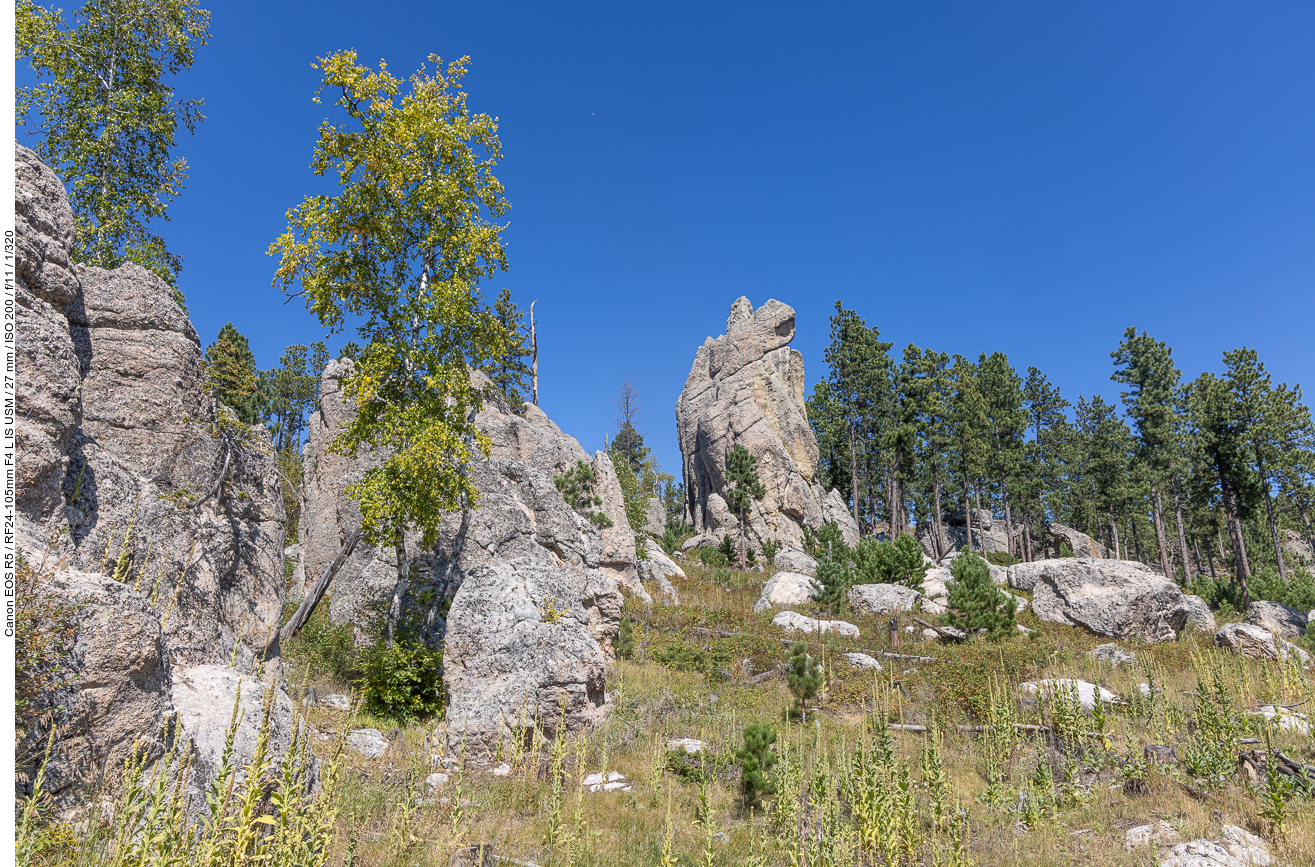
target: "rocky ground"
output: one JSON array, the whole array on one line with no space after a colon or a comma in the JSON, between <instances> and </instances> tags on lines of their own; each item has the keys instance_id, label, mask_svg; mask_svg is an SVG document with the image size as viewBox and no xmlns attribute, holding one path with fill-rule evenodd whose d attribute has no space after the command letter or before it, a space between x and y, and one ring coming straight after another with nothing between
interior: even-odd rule
<instances>
[{"instance_id":1,"label":"rocky ground","mask_svg":"<svg viewBox=\"0 0 1315 867\"><path fill-rule=\"evenodd\" d=\"M326 753L344 731L353 732L347 752L351 775L336 833L341 850L355 836L362 865L474 863L464 848L489 843L499 863L662 864L665 846L674 863L757 864L801 863L1203 865L1315 863L1315 799L1293 796L1280 831L1265 816L1264 744L1240 742L1269 737L1273 748L1298 763L1315 764L1315 748L1304 716L1315 695L1309 669L1253 659L1216 647L1211 633L1188 629L1177 641L1107 640L1086 630L1022 615L1032 633L998 644L945 645L923 638L919 612L899 612L893 633L889 614L845 614L859 635L801 635L822 664L826 684L802 721L783 677L787 633L771 623L782 608L754 609L764 586L763 574L718 571L684 563L685 578L671 578L681 605L627 603L636 641L633 658L619 660L607 677L613 711L602 726L554 753L551 744L529 744L477 764L448 749L443 726L435 720L389 721L342 709L351 686L312 668L309 679L321 698L310 714L318 749ZM778 795L752 814L743 809L736 756L746 724L771 723L794 774L781 776ZM907 822L862 821L855 803L843 800L832 825L825 814L838 803L834 790L865 750L875 780L908 781L902 809L898 787L887 790L883 809L907 813ZM1236 724L1219 779L1196 774L1205 742L1220 739L1208 716L1224 707ZM924 729L938 731L944 783L938 820L935 775L923 761L930 736ZM1082 710L1065 705L1063 687L1072 681ZM886 771L878 759L887 733L893 756ZM999 739L988 728L1018 726L1016 737ZM1201 702L1214 689L1227 693L1224 706ZM789 608L802 616L822 615L808 602ZM288 656L315 649L303 641Z\"/></svg>"}]
</instances>

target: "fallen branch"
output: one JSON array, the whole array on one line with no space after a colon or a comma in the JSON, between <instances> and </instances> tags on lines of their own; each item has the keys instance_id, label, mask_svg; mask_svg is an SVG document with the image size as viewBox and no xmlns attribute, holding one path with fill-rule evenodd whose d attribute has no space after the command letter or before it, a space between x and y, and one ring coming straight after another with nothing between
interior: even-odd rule
<instances>
[{"instance_id":1,"label":"fallen branch","mask_svg":"<svg viewBox=\"0 0 1315 867\"><path fill-rule=\"evenodd\" d=\"M330 583L355 548L361 537L362 530L358 527L348 538L336 556L326 568L311 590L303 600L297 611L280 632L279 637L280 642L290 639L304 626L316 606L326 591Z\"/></svg>"},{"instance_id":2,"label":"fallen branch","mask_svg":"<svg viewBox=\"0 0 1315 867\"><path fill-rule=\"evenodd\" d=\"M203 497L189 507L191 509L196 509L218 493L226 477L230 464L232 447L229 439L225 435L225 454L221 472L210 491Z\"/></svg>"},{"instance_id":3,"label":"fallen branch","mask_svg":"<svg viewBox=\"0 0 1315 867\"><path fill-rule=\"evenodd\" d=\"M951 632L922 620L916 617L911 617L915 622L935 632L943 638L958 643L965 640L965 636Z\"/></svg>"}]
</instances>

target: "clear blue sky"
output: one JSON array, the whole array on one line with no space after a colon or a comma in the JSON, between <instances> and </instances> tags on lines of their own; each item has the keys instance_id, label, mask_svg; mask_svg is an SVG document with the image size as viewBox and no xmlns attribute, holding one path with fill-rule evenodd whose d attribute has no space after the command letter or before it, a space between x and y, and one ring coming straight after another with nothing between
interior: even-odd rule
<instances>
[{"instance_id":1,"label":"clear blue sky","mask_svg":"<svg viewBox=\"0 0 1315 867\"><path fill-rule=\"evenodd\" d=\"M779 299L795 306L810 388L822 375L830 307L840 298L893 340L969 355L1001 349L1019 369L1040 366L1070 399L1098 392L1115 399L1109 354L1130 324L1169 342L1187 376L1218 367L1224 349L1252 345L1278 380L1315 386L1310 334L1315 309L1315 5L1252 2L956 4L608 3L213 2L212 40L177 86L180 96L205 98L207 121L178 147L191 163L191 178L163 234L185 261L181 284L205 343L230 319L249 337L262 367L274 365L283 345L322 337L310 315L269 286L274 264L264 251L285 225L284 213L316 185L308 169L316 127L329 108L312 104L315 57L345 47L406 75L430 53L471 56L471 107L500 117L505 159L500 171L511 204L506 285L523 306L538 298L543 408L592 451L612 428L613 396L623 375L637 384L644 412L639 425L668 471L679 472L673 410L697 345L721 332L733 298Z\"/></svg>"}]
</instances>

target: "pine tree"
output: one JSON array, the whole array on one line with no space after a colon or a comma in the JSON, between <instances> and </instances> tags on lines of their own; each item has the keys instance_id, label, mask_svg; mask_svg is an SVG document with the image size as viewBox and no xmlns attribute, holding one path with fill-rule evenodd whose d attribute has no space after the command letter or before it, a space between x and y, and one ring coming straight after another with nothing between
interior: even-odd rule
<instances>
[{"instance_id":1,"label":"pine tree","mask_svg":"<svg viewBox=\"0 0 1315 867\"><path fill-rule=\"evenodd\" d=\"M512 300L510 290L503 288L494 302L493 315L506 334L507 351L500 356L491 358L482 366L499 391L505 396L510 404L519 411L525 403L525 395L531 391L530 379L533 373L525 360L531 356L529 331L525 324L525 315Z\"/></svg>"},{"instance_id":2,"label":"pine tree","mask_svg":"<svg viewBox=\"0 0 1315 867\"><path fill-rule=\"evenodd\" d=\"M978 384L985 406L985 415L991 455L989 462L991 478L997 485L1003 507L1009 553L1014 554L1014 521L1010 491L1022 471L1025 453L1023 435L1027 425L1027 414L1024 409L1025 396L1022 381L1003 353L995 352L988 355L982 353L978 363Z\"/></svg>"},{"instance_id":3,"label":"pine tree","mask_svg":"<svg viewBox=\"0 0 1315 867\"><path fill-rule=\"evenodd\" d=\"M989 458L987 405L979 387L977 366L956 354L951 372L952 391L949 412L957 461L962 481L962 494L965 511L969 550L973 549L973 513L972 494L975 488L980 496L980 482ZM977 547L983 549L979 527Z\"/></svg>"},{"instance_id":4,"label":"pine tree","mask_svg":"<svg viewBox=\"0 0 1315 867\"><path fill-rule=\"evenodd\" d=\"M860 541L853 553L855 566L853 584L891 583L903 585L922 592L923 578L927 569L921 547L912 535L904 534L894 541L880 540L874 537L868 537Z\"/></svg>"},{"instance_id":5,"label":"pine tree","mask_svg":"<svg viewBox=\"0 0 1315 867\"><path fill-rule=\"evenodd\" d=\"M1028 464L1028 471L1024 476L1025 507L1024 542L1025 559L1030 559L1033 552L1031 526L1034 522L1042 528L1049 524L1048 516L1055 513L1055 507L1046 503L1058 495L1059 452L1064 430L1067 425L1064 410L1070 405L1037 367L1029 367L1024 386L1024 407L1033 439L1027 443L1025 458Z\"/></svg>"},{"instance_id":6,"label":"pine tree","mask_svg":"<svg viewBox=\"0 0 1315 867\"><path fill-rule=\"evenodd\" d=\"M760 723L751 723L743 730L744 746L735 754L742 770L741 787L746 811L760 804L762 796L775 794L776 788L770 773L777 762L778 757L772 748L777 738L777 733L771 725Z\"/></svg>"},{"instance_id":7,"label":"pine tree","mask_svg":"<svg viewBox=\"0 0 1315 867\"><path fill-rule=\"evenodd\" d=\"M1008 637L1015 631L1017 600L996 588L991 578L988 563L973 552L967 551L954 559L951 569L952 580L947 583L950 622L954 626L971 633L984 629L989 640L997 640Z\"/></svg>"},{"instance_id":8,"label":"pine tree","mask_svg":"<svg viewBox=\"0 0 1315 867\"><path fill-rule=\"evenodd\" d=\"M759 478L756 467L756 458L741 444L737 443L727 457L726 466L726 475L728 486L725 498L733 513L737 516L739 523L740 545L739 557L741 570L746 567L746 541L745 536L749 511L754 501L762 499L766 493L765 489Z\"/></svg>"},{"instance_id":9,"label":"pine tree","mask_svg":"<svg viewBox=\"0 0 1315 867\"><path fill-rule=\"evenodd\" d=\"M213 393L218 401L233 409L242 423L250 425L259 422L258 391L258 372L253 354L245 337L229 322L221 328L214 343L207 347L204 355L206 373Z\"/></svg>"},{"instance_id":10,"label":"pine tree","mask_svg":"<svg viewBox=\"0 0 1315 867\"><path fill-rule=\"evenodd\" d=\"M806 643L797 641L792 647L786 668L788 688L795 697L802 720L806 722L806 703L816 696L822 685L822 676L819 662L808 654Z\"/></svg>"}]
</instances>

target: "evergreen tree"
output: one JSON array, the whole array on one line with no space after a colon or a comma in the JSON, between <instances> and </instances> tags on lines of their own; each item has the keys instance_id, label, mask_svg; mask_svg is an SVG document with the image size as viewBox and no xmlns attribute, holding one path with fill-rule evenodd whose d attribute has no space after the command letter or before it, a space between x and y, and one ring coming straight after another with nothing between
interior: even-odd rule
<instances>
[{"instance_id":1,"label":"evergreen tree","mask_svg":"<svg viewBox=\"0 0 1315 867\"><path fill-rule=\"evenodd\" d=\"M973 548L973 539L977 538L977 548L982 549L980 530L977 536L973 536L973 514L972 493L976 490L980 498L980 482L989 458L987 406L979 388L977 366L956 354L951 372L952 393L949 410L950 422L962 483L961 495L965 510L969 549Z\"/></svg>"},{"instance_id":2,"label":"evergreen tree","mask_svg":"<svg viewBox=\"0 0 1315 867\"><path fill-rule=\"evenodd\" d=\"M204 354L206 374L213 394L218 401L234 410L242 423L249 425L259 423L258 388L258 372L253 354L245 337L229 322L220 329L215 342L208 346Z\"/></svg>"},{"instance_id":3,"label":"evergreen tree","mask_svg":"<svg viewBox=\"0 0 1315 867\"><path fill-rule=\"evenodd\" d=\"M997 640L1008 637L1015 631L1017 600L996 588L991 578L988 563L970 550L955 558L951 567L952 580L947 583L950 622L954 626L972 634L985 629L988 640Z\"/></svg>"},{"instance_id":4,"label":"evergreen tree","mask_svg":"<svg viewBox=\"0 0 1315 867\"><path fill-rule=\"evenodd\" d=\"M819 662L808 654L805 642L796 642L792 647L786 666L787 686L796 699L798 709L801 715L801 721L806 722L806 703L816 696L822 686L822 675Z\"/></svg>"},{"instance_id":5,"label":"evergreen tree","mask_svg":"<svg viewBox=\"0 0 1315 867\"><path fill-rule=\"evenodd\" d=\"M820 554L815 577L820 587L816 601L833 613L840 613L848 606L848 593L853 583L853 574L847 561L831 555L824 551Z\"/></svg>"},{"instance_id":6,"label":"evergreen tree","mask_svg":"<svg viewBox=\"0 0 1315 867\"><path fill-rule=\"evenodd\" d=\"M1144 332L1139 335L1135 328L1129 327L1125 332L1123 342L1111 355L1118 368L1110 379L1132 387L1121 395L1127 415L1132 421L1137 436L1139 456L1148 471L1153 520L1162 569L1167 579L1174 576L1164 524L1161 489L1169 477L1175 440L1175 417L1176 393L1180 375L1172 360L1172 351L1164 342L1155 340Z\"/></svg>"},{"instance_id":7,"label":"evergreen tree","mask_svg":"<svg viewBox=\"0 0 1315 867\"><path fill-rule=\"evenodd\" d=\"M525 315L512 300L510 290L503 288L494 302L493 313L498 323L505 332L507 349L504 354L488 359L482 367L497 388L518 411L522 409L525 402L525 395L531 391L530 379L533 373L525 360L531 356L529 331L525 323Z\"/></svg>"},{"instance_id":8,"label":"evergreen tree","mask_svg":"<svg viewBox=\"0 0 1315 867\"><path fill-rule=\"evenodd\" d=\"M978 363L978 385L985 407L985 417L991 455L989 463L992 480L997 484L1003 508L1010 555L1014 553L1014 525L1010 489L1023 471L1025 450L1023 437L1027 424L1027 414L1024 409L1025 394L1022 381L1003 353L995 352L990 355L982 354Z\"/></svg>"},{"instance_id":9,"label":"evergreen tree","mask_svg":"<svg viewBox=\"0 0 1315 867\"><path fill-rule=\"evenodd\" d=\"M874 537L863 538L854 551L854 584L869 584L884 583L899 584L922 592L924 576L927 570L922 549L912 535L904 534L894 541L880 540Z\"/></svg>"},{"instance_id":10,"label":"evergreen tree","mask_svg":"<svg viewBox=\"0 0 1315 867\"><path fill-rule=\"evenodd\" d=\"M1089 400L1079 398L1074 429L1080 452L1079 460L1084 488L1090 492L1089 511L1092 517L1093 529L1103 523L1108 547L1117 555L1120 545L1115 512L1129 496L1129 471L1133 443L1131 433L1112 407L1098 395Z\"/></svg>"},{"instance_id":11,"label":"evergreen tree","mask_svg":"<svg viewBox=\"0 0 1315 867\"><path fill-rule=\"evenodd\" d=\"M775 794L776 788L770 773L777 762L777 756L772 748L778 735L771 725L760 723L751 723L743 731L744 745L736 754L741 770L741 789L746 811L760 804L762 796Z\"/></svg>"},{"instance_id":12,"label":"evergreen tree","mask_svg":"<svg viewBox=\"0 0 1315 867\"><path fill-rule=\"evenodd\" d=\"M754 501L762 499L766 493L758 475L756 467L756 458L741 444L737 443L727 457L726 466L726 475L728 486L725 498L732 511L738 517L740 537L739 564L741 569L746 568L746 541L745 536L749 511Z\"/></svg>"},{"instance_id":13,"label":"evergreen tree","mask_svg":"<svg viewBox=\"0 0 1315 867\"><path fill-rule=\"evenodd\" d=\"M1042 528L1049 524L1049 516L1055 513L1054 505L1047 502L1056 495L1059 485L1059 453L1067 422L1064 411L1069 405L1060 392L1039 369L1030 366L1024 384L1024 410L1027 415L1031 438L1024 449L1029 471L1024 476L1024 493L1026 521L1024 532L1024 559L1030 559L1033 551L1031 528L1033 521Z\"/></svg>"},{"instance_id":14,"label":"evergreen tree","mask_svg":"<svg viewBox=\"0 0 1315 867\"><path fill-rule=\"evenodd\" d=\"M17 89L18 120L39 136L35 152L65 180L76 222L75 257L79 261L108 268L130 261L143 265L173 285L182 262L149 227L153 219L168 220L167 208L187 178L187 160L171 158L179 125L192 132L203 119L200 100L178 100L164 78L191 69L195 48L208 43L210 14L191 0L88 0L66 23L60 10L49 11L28 0L20 0L15 11L16 60L29 60L37 85Z\"/></svg>"},{"instance_id":15,"label":"evergreen tree","mask_svg":"<svg viewBox=\"0 0 1315 867\"><path fill-rule=\"evenodd\" d=\"M260 412L269 427L276 451L280 452L296 448L302 441L307 418L318 404L319 380L328 359L328 350L323 342L315 342L309 349L302 345L293 345L286 348L277 367L260 373L257 399Z\"/></svg>"},{"instance_id":16,"label":"evergreen tree","mask_svg":"<svg viewBox=\"0 0 1315 867\"><path fill-rule=\"evenodd\" d=\"M930 475L924 478L921 486L926 493L927 501L921 513L932 525L932 538L938 560L950 551L944 528L941 492L948 479L945 473L948 457L953 441L949 420L950 384L946 367L949 361L948 354L918 348L911 344L904 349L902 402L912 410L914 455L918 466Z\"/></svg>"}]
</instances>

